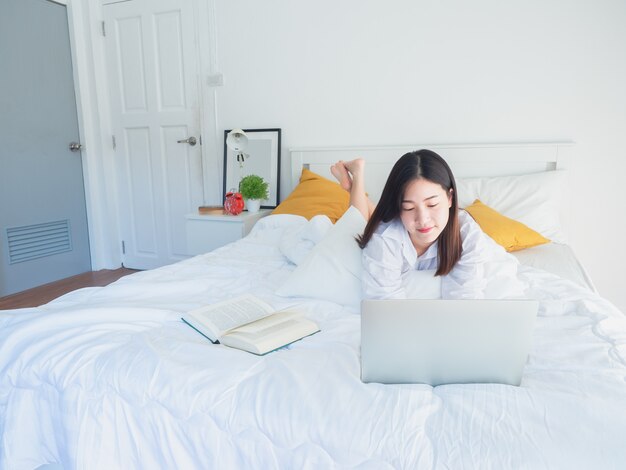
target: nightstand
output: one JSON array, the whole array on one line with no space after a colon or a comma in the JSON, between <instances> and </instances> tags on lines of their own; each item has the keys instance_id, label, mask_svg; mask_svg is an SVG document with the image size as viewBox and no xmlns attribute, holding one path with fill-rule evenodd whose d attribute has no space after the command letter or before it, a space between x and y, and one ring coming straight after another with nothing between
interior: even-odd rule
<instances>
[{"instance_id":1,"label":"nightstand","mask_svg":"<svg viewBox=\"0 0 626 470\"><path fill-rule=\"evenodd\" d=\"M249 213L245 211L238 215L222 214L186 214L187 246L188 255L195 255L205 253L245 237L251 230L255 223L260 219L270 214L273 209L262 209L255 213Z\"/></svg>"}]
</instances>

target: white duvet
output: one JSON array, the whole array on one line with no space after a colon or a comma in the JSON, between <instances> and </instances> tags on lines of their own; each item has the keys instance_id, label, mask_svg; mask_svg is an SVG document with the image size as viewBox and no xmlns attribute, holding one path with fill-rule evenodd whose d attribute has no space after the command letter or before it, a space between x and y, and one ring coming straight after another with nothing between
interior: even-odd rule
<instances>
[{"instance_id":1,"label":"white duvet","mask_svg":"<svg viewBox=\"0 0 626 470\"><path fill-rule=\"evenodd\" d=\"M45 463L59 462L66 468L92 469L321 468L531 469L626 468L626 317L613 306L590 291L546 272L521 267L520 278L528 284L527 296L542 300L531 352L521 387L498 385L452 385L444 386L363 384L360 380L360 319L357 311L330 302L278 297L273 293L294 268L279 249L280 234L295 221L274 216L261 220L251 235L236 243L177 264L128 276L105 288L90 288L74 292L40 308L0 312L0 469L31 469ZM262 358L211 343L180 321L180 312L250 291L279 308L297 304L321 326L321 332Z\"/></svg>"}]
</instances>

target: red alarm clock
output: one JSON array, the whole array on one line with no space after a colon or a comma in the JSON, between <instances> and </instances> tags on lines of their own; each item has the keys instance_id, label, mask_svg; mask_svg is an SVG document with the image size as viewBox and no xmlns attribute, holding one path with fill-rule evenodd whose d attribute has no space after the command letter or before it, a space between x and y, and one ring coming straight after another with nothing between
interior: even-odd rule
<instances>
[{"instance_id":1,"label":"red alarm clock","mask_svg":"<svg viewBox=\"0 0 626 470\"><path fill-rule=\"evenodd\" d=\"M229 191L225 197L224 208L227 213L234 215L238 215L243 211L244 207L244 201L242 196L239 192Z\"/></svg>"}]
</instances>

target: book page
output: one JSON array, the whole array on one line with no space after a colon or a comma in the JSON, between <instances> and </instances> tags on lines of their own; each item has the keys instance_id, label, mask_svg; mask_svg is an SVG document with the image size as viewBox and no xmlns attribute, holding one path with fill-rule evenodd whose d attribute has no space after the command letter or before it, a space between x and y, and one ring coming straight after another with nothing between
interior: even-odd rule
<instances>
[{"instance_id":1,"label":"book page","mask_svg":"<svg viewBox=\"0 0 626 470\"><path fill-rule=\"evenodd\" d=\"M288 311L281 311L262 319L239 327L228 333L231 334L237 333L238 334L243 333L252 337L259 337L267 335L279 330L284 327L285 323L294 318L301 317L301 314Z\"/></svg>"},{"instance_id":2,"label":"book page","mask_svg":"<svg viewBox=\"0 0 626 470\"><path fill-rule=\"evenodd\" d=\"M283 311L246 325L237 328L224 335L221 340L222 344L241 349L257 354L263 354L281 347L320 330L315 323L294 312Z\"/></svg>"},{"instance_id":3,"label":"book page","mask_svg":"<svg viewBox=\"0 0 626 470\"><path fill-rule=\"evenodd\" d=\"M197 309L190 311L185 318L191 317L209 329L215 337L210 339L217 339L226 332L234 328L254 321L269 315L273 312L272 307L261 300L251 295L247 295L233 299Z\"/></svg>"}]
</instances>

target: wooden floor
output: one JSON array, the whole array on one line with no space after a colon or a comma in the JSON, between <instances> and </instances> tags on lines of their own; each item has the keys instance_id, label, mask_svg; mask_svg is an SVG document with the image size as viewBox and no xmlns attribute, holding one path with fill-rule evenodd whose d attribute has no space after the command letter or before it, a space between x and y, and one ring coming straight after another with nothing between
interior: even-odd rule
<instances>
[{"instance_id":1,"label":"wooden floor","mask_svg":"<svg viewBox=\"0 0 626 470\"><path fill-rule=\"evenodd\" d=\"M0 310L40 306L66 293L80 288L96 286L105 286L126 275L131 274L138 271L125 268L120 268L115 270L104 270L88 272L47 284L21 292L4 297L0 297Z\"/></svg>"}]
</instances>

